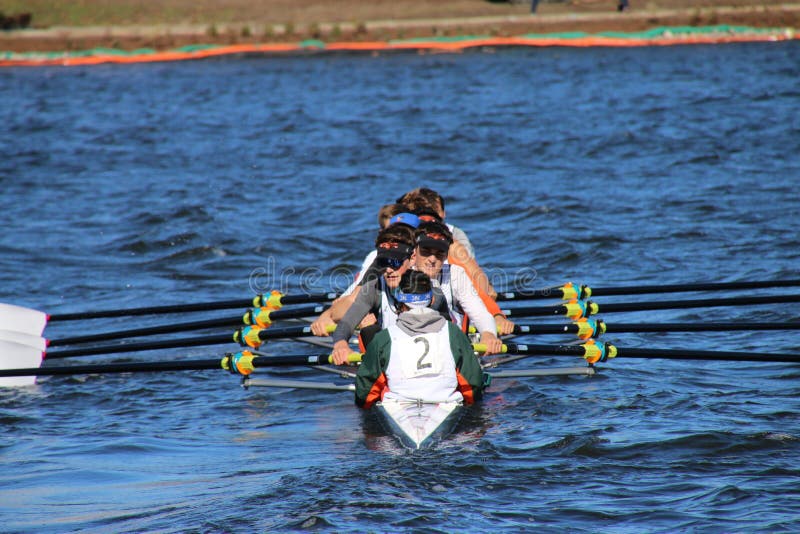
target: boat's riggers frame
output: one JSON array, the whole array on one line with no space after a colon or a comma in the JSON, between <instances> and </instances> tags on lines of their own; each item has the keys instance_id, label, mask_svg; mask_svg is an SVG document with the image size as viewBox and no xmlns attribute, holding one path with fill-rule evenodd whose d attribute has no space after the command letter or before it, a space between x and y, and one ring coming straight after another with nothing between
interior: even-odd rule
<instances>
[{"instance_id":1,"label":"boat's riggers frame","mask_svg":"<svg viewBox=\"0 0 800 534\"><path fill-rule=\"evenodd\" d=\"M287 388L298 389L306 389L355 392L355 384L339 384L331 382L294 380L280 379L257 378L250 376L242 378L242 387L247 388L252 386L259 387Z\"/></svg>"}]
</instances>

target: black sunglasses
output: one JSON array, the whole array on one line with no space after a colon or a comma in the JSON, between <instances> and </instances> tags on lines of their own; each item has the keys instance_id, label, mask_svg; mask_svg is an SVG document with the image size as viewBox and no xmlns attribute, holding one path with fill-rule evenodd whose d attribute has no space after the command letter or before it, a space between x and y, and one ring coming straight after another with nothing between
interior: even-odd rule
<instances>
[{"instance_id":1,"label":"black sunglasses","mask_svg":"<svg viewBox=\"0 0 800 534\"><path fill-rule=\"evenodd\" d=\"M381 257L377 259L377 266L381 269L391 268L394 270L400 269L407 258L402 259L390 257Z\"/></svg>"}]
</instances>

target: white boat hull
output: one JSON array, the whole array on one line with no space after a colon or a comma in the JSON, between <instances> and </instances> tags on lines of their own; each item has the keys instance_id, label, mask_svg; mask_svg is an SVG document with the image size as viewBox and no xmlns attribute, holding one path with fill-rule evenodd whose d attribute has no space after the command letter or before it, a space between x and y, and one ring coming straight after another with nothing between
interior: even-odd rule
<instances>
[{"instance_id":1,"label":"white boat hull","mask_svg":"<svg viewBox=\"0 0 800 534\"><path fill-rule=\"evenodd\" d=\"M385 399L384 401L375 404L373 408L379 415L382 423L405 447L412 449L419 449L428 447L437 440L451 432L460 419L463 411L463 404L459 402L433 403L423 403Z\"/></svg>"}]
</instances>

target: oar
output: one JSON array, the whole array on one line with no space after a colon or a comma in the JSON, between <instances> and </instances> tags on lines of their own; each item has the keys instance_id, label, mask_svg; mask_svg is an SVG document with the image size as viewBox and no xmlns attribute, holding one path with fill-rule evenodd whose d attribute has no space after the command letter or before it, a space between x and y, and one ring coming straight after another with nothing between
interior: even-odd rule
<instances>
[{"instance_id":1,"label":"oar","mask_svg":"<svg viewBox=\"0 0 800 534\"><path fill-rule=\"evenodd\" d=\"M554 298L569 300L576 298L587 298L591 296L606 296L685 292L712 291L728 291L777 287L791 287L800 286L800 279L790 279L788 280L709 283L666 284L626 286L618 287L590 287L569 282L561 286L537 289L499 292L496 301Z\"/></svg>"},{"instance_id":2,"label":"oar","mask_svg":"<svg viewBox=\"0 0 800 534\"><path fill-rule=\"evenodd\" d=\"M41 311L9 304L0 303L0 325L3 329L21 331L35 335L41 335L45 327L49 322L148 315L229 309L238 308L270 306L277 309L283 305L302 304L331 301L338 297L339 293L324 293L304 295L285 295L273 290L271 294L260 294L249 300L243 299L236 299L206 302L133 308L113 309L49 315Z\"/></svg>"},{"instance_id":3,"label":"oar","mask_svg":"<svg viewBox=\"0 0 800 534\"><path fill-rule=\"evenodd\" d=\"M562 305L535 307L520 307L501 310L506 316L512 317L561 315L576 319L593 315L603 312L607 313L671 309L682 309L710 307L738 306L800 302L800 294L796 295L784 295L749 297L741 297L689 300L617 303L599 304L592 301L575 300Z\"/></svg>"},{"instance_id":4,"label":"oar","mask_svg":"<svg viewBox=\"0 0 800 534\"><path fill-rule=\"evenodd\" d=\"M325 310L325 306L312 306L295 309L280 310L260 308L259 310L251 310L246 313L243 320L243 316L178 323L94 334L56 339L50 340L49 345L53 347L99 341L106 341L136 337L142 337L161 334L214 328L231 327L248 324L247 320L253 320L253 315L257 313L256 318L262 326L270 324L274 321L299 318L318 315Z\"/></svg>"},{"instance_id":5,"label":"oar","mask_svg":"<svg viewBox=\"0 0 800 534\"><path fill-rule=\"evenodd\" d=\"M586 339L596 337L608 332L615 333L658 332L703 332L752 331L775 331L796 330L800 329L800 321L767 323L747 322L740 323L730 322L683 323L608 323L599 319L588 319L584 318L568 324L516 324L511 334L518 335L574 334L581 339ZM476 329L470 326L470 333L476 333Z\"/></svg>"},{"instance_id":6,"label":"oar","mask_svg":"<svg viewBox=\"0 0 800 534\"><path fill-rule=\"evenodd\" d=\"M779 362L800 363L800 354L774 353L760 353L725 351L714 351L671 349L623 348L607 343L601 343L590 340L582 345L537 345L509 344L503 345L502 353L518 355L519 357L502 359L502 363L519 359L528 355L548 355L557 356L564 355L584 357L591 364L619 357L692 360L743 361L766 362ZM486 346L481 344L474 344L476 352L485 352Z\"/></svg>"},{"instance_id":7,"label":"oar","mask_svg":"<svg viewBox=\"0 0 800 534\"><path fill-rule=\"evenodd\" d=\"M10 369L0 369L0 377L20 377L89 374L152 372L221 369L240 375L249 375L257 368L292 366L316 366L330 363L330 354L313 354L274 356L265 356L246 351L234 354L228 354L221 359L175 360L160 362L141 362L67 366L37 367ZM361 353L351 353L348 363L358 363L361 359ZM12 385L3 382L0 385Z\"/></svg>"},{"instance_id":8,"label":"oar","mask_svg":"<svg viewBox=\"0 0 800 534\"><path fill-rule=\"evenodd\" d=\"M58 350L46 353L46 358L49 360L73 357L144 351L186 347L210 346L234 342L257 349L263 341L270 339L281 339L308 336L312 335L310 326L278 328L267 329L256 327L246 327L237 330L231 334L221 334L154 341L115 344L81 348Z\"/></svg>"},{"instance_id":9,"label":"oar","mask_svg":"<svg viewBox=\"0 0 800 534\"><path fill-rule=\"evenodd\" d=\"M0 340L0 371L12 368L27 367L32 368L37 367L42 364L43 352L36 347L7 340ZM0 381L0 385L15 386L23 386L32 385L35 381L35 376L18 376L18 378L10 378Z\"/></svg>"},{"instance_id":10,"label":"oar","mask_svg":"<svg viewBox=\"0 0 800 534\"><path fill-rule=\"evenodd\" d=\"M0 341L8 341L33 347L41 352L45 351L48 345L47 340L39 336L28 334L23 332L4 330L0 330Z\"/></svg>"}]
</instances>

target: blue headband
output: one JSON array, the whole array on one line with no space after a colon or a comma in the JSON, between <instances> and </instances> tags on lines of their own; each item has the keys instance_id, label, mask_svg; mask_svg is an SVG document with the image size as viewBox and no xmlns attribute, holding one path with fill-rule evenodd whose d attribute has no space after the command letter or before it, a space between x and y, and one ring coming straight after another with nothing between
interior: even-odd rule
<instances>
[{"instance_id":1,"label":"blue headband","mask_svg":"<svg viewBox=\"0 0 800 534\"><path fill-rule=\"evenodd\" d=\"M420 222L419 218L415 215L410 213L400 213L389 219L388 225L390 226L396 223L402 223L410 226L416 228L419 226Z\"/></svg>"},{"instance_id":2,"label":"blue headband","mask_svg":"<svg viewBox=\"0 0 800 534\"><path fill-rule=\"evenodd\" d=\"M397 301L412 307L428 306L432 298L432 290L425 293L405 293L398 288L394 292L394 296Z\"/></svg>"}]
</instances>

